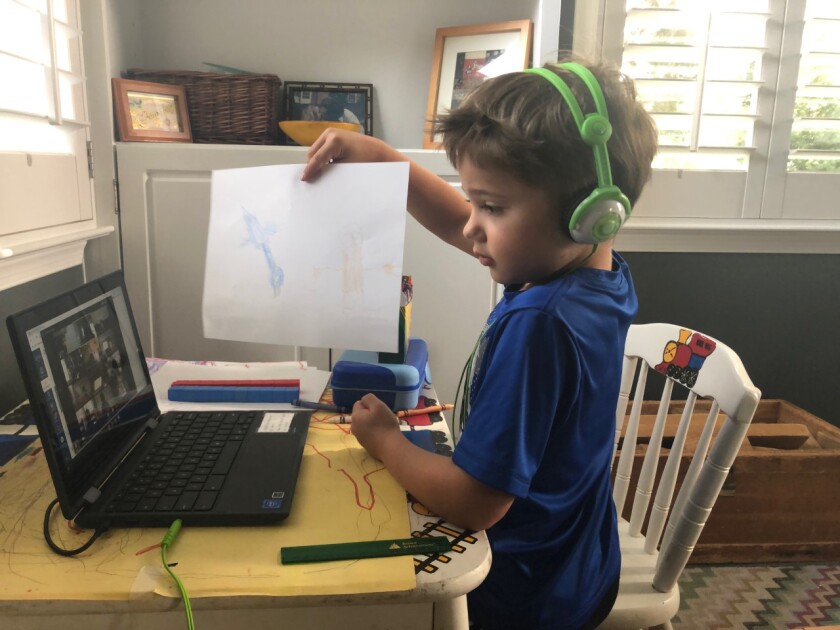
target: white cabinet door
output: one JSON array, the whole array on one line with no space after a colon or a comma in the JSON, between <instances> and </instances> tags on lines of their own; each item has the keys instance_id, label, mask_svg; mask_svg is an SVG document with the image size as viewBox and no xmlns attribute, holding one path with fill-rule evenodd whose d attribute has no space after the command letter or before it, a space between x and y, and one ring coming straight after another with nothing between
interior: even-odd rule
<instances>
[{"instance_id":1,"label":"white cabinet door","mask_svg":"<svg viewBox=\"0 0 840 630\"><path fill-rule=\"evenodd\" d=\"M298 147L258 147L227 145L121 143L117 145L123 262L126 281L143 346L149 356L191 360L270 361L294 359L294 348L289 347L207 339L203 338L201 309L210 203L210 174L213 169L305 162L306 149ZM403 273L413 276L415 290L410 334L426 339L429 346L431 371L439 395L444 402L453 402L459 374L493 302L493 285L486 272L471 257L439 241L409 217L407 228ZM457 176L441 152L413 151L407 153L420 163L454 182ZM329 369L327 349L303 348L299 357L318 367ZM339 350L333 353L333 360L338 359Z\"/></svg>"}]
</instances>

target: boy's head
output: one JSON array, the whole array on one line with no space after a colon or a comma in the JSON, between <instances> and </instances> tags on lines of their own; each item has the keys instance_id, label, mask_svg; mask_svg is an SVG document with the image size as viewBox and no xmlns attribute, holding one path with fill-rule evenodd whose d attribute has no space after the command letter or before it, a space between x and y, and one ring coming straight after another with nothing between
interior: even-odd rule
<instances>
[{"instance_id":1,"label":"boy's head","mask_svg":"<svg viewBox=\"0 0 840 630\"><path fill-rule=\"evenodd\" d=\"M486 81L472 91L458 108L435 120L435 132L443 134L444 149L455 166L464 156L480 167L507 172L528 185L541 189L558 209L561 223L566 230L572 210L598 186L593 148L584 142L569 105L553 84L538 74L522 72L503 75ZM604 96L612 133L607 145L613 182L634 205L651 173L651 162L656 152L657 136L653 121L637 101L632 81L614 68L576 60L593 74ZM551 64L545 67L558 75L569 88L585 115L596 111L592 93L577 74L558 65Z\"/></svg>"}]
</instances>

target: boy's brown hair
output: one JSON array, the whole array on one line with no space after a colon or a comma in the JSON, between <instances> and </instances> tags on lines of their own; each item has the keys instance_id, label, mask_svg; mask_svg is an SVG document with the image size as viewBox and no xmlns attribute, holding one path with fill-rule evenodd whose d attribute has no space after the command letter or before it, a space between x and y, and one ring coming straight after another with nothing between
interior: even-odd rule
<instances>
[{"instance_id":1,"label":"boy's brown hair","mask_svg":"<svg viewBox=\"0 0 840 630\"><path fill-rule=\"evenodd\" d=\"M453 166L465 155L480 167L499 169L530 185L543 189L565 210L570 210L597 186L593 149L584 143L568 105L555 86L538 74L520 72L503 75L486 81L473 90L458 108L436 118L433 131L443 135L443 145ZM588 68L596 78L604 95L613 132L607 145L613 181L634 205L651 174L651 163L657 148L657 133L653 120L638 102L632 80L613 67L570 58ZM590 91L576 75L559 66L560 62L544 66L556 73L571 89L585 115L596 111Z\"/></svg>"}]
</instances>

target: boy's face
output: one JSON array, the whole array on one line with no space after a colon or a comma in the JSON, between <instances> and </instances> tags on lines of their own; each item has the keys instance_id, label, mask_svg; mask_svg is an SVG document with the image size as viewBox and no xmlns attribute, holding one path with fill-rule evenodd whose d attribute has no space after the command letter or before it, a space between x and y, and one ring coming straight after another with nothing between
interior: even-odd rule
<instances>
[{"instance_id":1,"label":"boy's face","mask_svg":"<svg viewBox=\"0 0 840 630\"><path fill-rule=\"evenodd\" d=\"M543 281L567 263L573 252L568 250L574 245L561 229L558 209L551 203L545 192L528 185L500 170L480 168L466 156L459 160L458 168L463 188L470 202L471 215L463 230L463 235L473 243L473 253L482 265L487 266L494 281L505 285Z\"/></svg>"}]
</instances>

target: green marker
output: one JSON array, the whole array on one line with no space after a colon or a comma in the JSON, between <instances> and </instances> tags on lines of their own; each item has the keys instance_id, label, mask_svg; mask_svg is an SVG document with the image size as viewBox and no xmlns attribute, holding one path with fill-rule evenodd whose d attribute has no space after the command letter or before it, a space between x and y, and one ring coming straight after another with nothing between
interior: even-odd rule
<instances>
[{"instance_id":1,"label":"green marker","mask_svg":"<svg viewBox=\"0 0 840 630\"><path fill-rule=\"evenodd\" d=\"M444 553L451 550L451 544L446 536L434 536L433 537L400 539L317 545L298 546L281 548L280 555L280 564L308 563L339 560L351 560L367 558L407 555Z\"/></svg>"}]
</instances>

